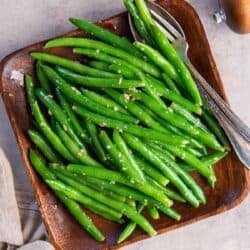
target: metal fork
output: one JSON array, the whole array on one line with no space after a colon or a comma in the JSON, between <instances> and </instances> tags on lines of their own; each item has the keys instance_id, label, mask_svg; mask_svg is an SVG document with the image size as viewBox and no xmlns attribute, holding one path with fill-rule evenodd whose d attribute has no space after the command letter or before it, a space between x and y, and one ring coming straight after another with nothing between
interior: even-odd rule
<instances>
[{"instance_id":1,"label":"metal fork","mask_svg":"<svg viewBox=\"0 0 250 250\"><path fill-rule=\"evenodd\" d=\"M158 26L166 35L169 40L175 48L183 60L197 82L199 90L203 99L207 105L212 111L214 115L224 130L230 141L236 153L243 164L250 170L250 128L233 112L229 106L219 95L211 86L201 75L195 68L190 61L187 54L188 50L188 44L184 32L174 17L159 5L149 1L146 1L147 5L154 20ZM133 24L132 18L129 15L129 23L131 31L135 40L138 41L143 41Z\"/></svg>"}]
</instances>

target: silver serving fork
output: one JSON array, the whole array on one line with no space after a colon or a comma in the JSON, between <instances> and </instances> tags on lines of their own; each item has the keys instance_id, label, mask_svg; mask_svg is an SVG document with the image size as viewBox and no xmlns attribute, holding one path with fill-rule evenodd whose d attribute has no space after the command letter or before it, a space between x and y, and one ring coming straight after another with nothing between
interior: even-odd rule
<instances>
[{"instance_id":1,"label":"silver serving fork","mask_svg":"<svg viewBox=\"0 0 250 250\"><path fill-rule=\"evenodd\" d=\"M199 90L203 99L211 110L225 132L233 147L237 155L243 164L250 170L250 128L233 112L229 106L217 93L200 74L195 68L190 61L187 54L188 48L189 47L184 32L176 20L164 9L159 5L150 1L146 1L147 5L154 20L158 26L166 35L181 57L192 74L198 85ZM133 24L132 18L129 15L129 23L131 31L135 40L138 41L142 41L142 40Z\"/></svg>"}]
</instances>

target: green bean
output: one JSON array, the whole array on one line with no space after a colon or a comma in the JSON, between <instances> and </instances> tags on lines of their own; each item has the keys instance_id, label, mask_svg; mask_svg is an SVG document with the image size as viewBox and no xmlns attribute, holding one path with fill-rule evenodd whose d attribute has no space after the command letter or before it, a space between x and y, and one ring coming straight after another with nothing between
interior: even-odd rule
<instances>
[{"instance_id":1,"label":"green bean","mask_svg":"<svg viewBox=\"0 0 250 250\"><path fill-rule=\"evenodd\" d=\"M163 79L158 79L148 74L146 75L145 75L147 79L151 82L152 82L156 85L160 86L162 88L166 88L166 87L163 81L161 80Z\"/></svg>"},{"instance_id":2,"label":"green bean","mask_svg":"<svg viewBox=\"0 0 250 250\"><path fill-rule=\"evenodd\" d=\"M153 207L147 207L146 209L148 213L152 219L156 220L160 218L159 212L158 212L157 208Z\"/></svg>"},{"instance_id":3,"label":"green bean","mask_svg":"<svg viewBox=\"0 0 250 250\"><path fill-rule=\"evenodd\" d=\"M103 241L105 239L101 232L97 229L92 221L84 212L79 206L77 203L58 192L56 190L55 192L56 196L62 201L69 211L74 217L83 227L84 229L88 231L89 234L99 241ZM44 180L54 180L55 178L54 174L50 172L48 168L45 166L40 158L35 152L31 150L30 153L30 159L33 166L39 174Z\"/></svg>"},{"instance_id":4,"label":"green bean","mask_svg":"<svg viewBox=\"0 0 250 250\"><path fill-rule=\"evenodd\" d=\"M134 200L127 198L125 202L125 203L131 207L135 208L136 207L136 203L135 200Z\"/></svg>"},{"instance_id":5,"label":"green bean","mask_svg":"<svg viewBox=\"0 0 250 250\"><path fill-rule=\"evenodd\" d=\"M142 57L142 55L132 44L127 38L123 37L122 38L119 36L94 24L82 19L70 18L69 21L82 30L96 37L101 40L110 44L114 46L122 49L128 52L129 53L134 55L138 57Z\"/></svg>"},{"instance_id":6,"label":"green bean","mask_svg":"<svg viewBox=\"0 0 250 250\"><path fill-rule=\"evenodd\" d=\"M58 65L71 70L78 73L90 76L104 78L120 78L120 76L112 73L94 69L85 65L84 65L77 61L75 61L61 57L50 54L37 52L33 52L29 54L34 58L38 60L52 64Z\"/></svg>"},{"instance_id":7,"label":"green bean","mask_svg":"<svg viewBox=\"0 0 250 250\"><path fill-rule=\"evenodd\" d=\"M160 106L164 108L166 107L166 105L164 101L162 100L161 99L158 93L155 88L153 88L148 79L142 72L138 71L137 74L140 79L144 82L146 86L145 87L145 92L151 96L158 104Z\"/></svg>"},{"instance_id":8,"label":"green bean","mask_svg":"<svg viewBox=\"0 0 250 250\"><path fill-rule=\"evenodd\" d=\"M151 18L151 15L149 11L145 2L146 1L140 0L135 0L135 2L138 12L140 16L140 17L148 30L149 32L150 30L150 26L153 22Z\"/></svg>"},{"instance_id":9,"label":"green bean","mask_svg":"<svg viewBox=\"0 0 250 250\"><path fill-rule=\"evenodd\" d=\"M154 186L163 192L170 198L173 200L180 202L185 203L186 201L181 195L172 189L165 186L163 186L159 183L150 177L147 177L147 181L152 185Z\"/></svg>"},{"instance_id":10,"label":"green bean","mask_svg":"<svg viewBox=\"0 0 250 250\"><path fill-rule=\"evenodd\" d=\"M160 77L160 72L154 65L150 64L144 60L137 57L121 49L113 47L112 46L96 40L84 38L74 38L67 37L63 38L59 38L48 42L45 46L46 48L59 47L65 46L69 47L73 47L77 48L72 51L75 53L81 53L81 48L88 48L97 50L97 53L101 51L116 57L124 60L146 72L156 77Z\"/></svg>"},{"instance_id":11,"label":"green bean","mask_svg":"<svg viewBox=\"0 0 250 250\"><path fill-rule=\"evenodd\" d=\"M119 213L105 206L100 203L93 201L91 198L85 197L81 195L76 191L70 188L70 192L64 192L64 195L74 200L76 200L80 202L85 201L82 203L86 205L86 198L87 200L87 207L92 211L106 218L111 220L118 221L122 215L122 214ZM30 154L29 155L32 165L39 174L44 180L45 182L48 180L55 180L56 178L54 174L46 167L40 157L32 150L30 150ZM52 184L52 186L49 186L54 190L52 191L57 191L61 192L61 190L54 189ZM65 185L63 184L59 182L59 186L60 186L60 184L64 185L61 187L65 187Z\"/></svg>"},{"instance_id":12,"label":"green bean","mask_svg":"<svg viewBox=\"0 0 250 250\"><path fill-rule=\"evenodd\" d=\"M132 234L136 227L136 223L132 221L130 222L129 222L120 234L118 240L117 239L117 244L118 244L124 241ZM138 208L137 209L138 213L141 213L144 207L144 205L143 204L139 204Z\"/></svg>"},{"instance_id":13,"label":"green bean","mask_svg":"<svg viewBox=\"0 0 250 250\"><path fill-rule=\"evenodd\" d=\"M164 191L167 196L173 200L183 203L187 202L186 201L179 193L170 188L166 187L164 187L165 189L165 191Z\"/></svg>"},{"instance_id":14,"label":"green bean","mask_svg":"<svg viewBox=\"0 0 250 250\"><path fill-rule=\"evenodd\" d=\"M172 205L172 201L169 200L163 193L146 182L145 182L141 185L137 185L133 184L129 181L120 173L115 171L109 170L102 168L84 166L73 164L69 164L67 168L71 172L89 176L110 181L114 183L117 182L134 188L147 195L157 201L167 206L168 206Z\"/></svg>"},{"instance_id":15,"label":"green bean","mask_svg":"<svg viewBox=\"0 0 250 250\"><path fill-rule=\"evenodd\" d=\"M140 104L140 107L146 112L150 115L157 121L167 130L171 133L173 133L177 135L181 136L187 140L188 142L189 140L189 144L190 148L191 146L195 148L201 149L203 152L203 153L207 153L206 148L205 146L198 141L192 137L186 134L185 133L185 132L167 122L159 117L147 107L142 104Z\"/></svg>"},{"instance_id":16,"label":"green bean","mask_svg":"<svg viewBox=\"0 0 250 250\"><path fill-rule=\"evenodd\" d=\"M200 159L205 164L209 166L210 166L217 163L218 162L225 157L228 153L229 152L216 152L216 153L205 156Z\"/></svg>"},{"instance_id":17,"label":"green bean","mask_svg":"<svg viewBox=\"0 0 250 250\"><path fill-rule=\"evenodd\" d=\"M125 221L121 218L122 216L122 214L117 214L120 216L114 215L113 216L114 210L110 211L109 212L109 207L101 206L86 205L85 203L84 207L94 213L102 217L107 220L115 222L119 224L123 224L124 222ZM94 199L93 202L95 202Z\"/></svg>"},{"instance_id":18,"label":"green bean","mask_svg":"<svg viewBox=\"0 0 250 250\"><path fill-rule=\"evenodd\" d=\"M29 137L31 140L37 147L47 159L51 162L57 163L61 163L61 160L48 143L42 135L38 132L34 130L30 129L29 128L28 133Z\"/></svg>"},{"instance_id":19,"label":"green bean","mask_svg":"<svg viewBox=\"0 0 250 250\"><path fill-rule=\"evenodd\" d=\"M111 198L114 200L121 202L125 203L124 202L126 201L126 197L120 195L112 191L104 190L101 189L101 187L93 185L89 184L91 183L86 183L86 185L98 191Z\"/></svg>"},{"instance_id":20,"label":"green bean","mask_svg":"<svg viewBox=\"0 0 250 250\"><path fill-rule=\"evenodd\" d=\"M194 104L186 98L181 96L173 91L166 88L159 80L154 78L150 76L146 77L148 78L151 86L155 89L159 96L163 96L162 97L175 103L180 105L180 106L185 108L191 112L194 112L198 114L201 114L201 108Z\"/></svg>"},{"instance_id":21,"label":"green bean","mask_svg":"<svg viewBox=\"0 0 250 250\"><path fill-rule=\"evenodd\" d=\"M99 186L100 188L104 190L108 190L116 193L123 197L124 196L130 199L139 201L146 205L147 204L155 205L158 206L159 204L159 202L152 198L142 193L131 187L126 186L118 183L112 184L110 183L112 182L107 182L107 181L86 176L85 175L86 183L87 181L86 185L90 185L87 183L91 183L93 185ZM83 177L78 180L80 181L78 182L82 182Z\"/></svg>"},{"instance_id":22,"label":"green bean","mask_svg":"<svg viewBox=\"0 0 250 250\"><path fill-rule=\"evenodd\" d=\"M131 73L136 75L136 78L138 78L142 80L142 82L146 83L144 79L140 76L143 75L138 68L136 68L133 64L133 66L127 62L123 60L107 54L93 49L79 48L81 49L73 49L74 52L82 54L91 58L93 58L116 65L118 65L122 69L126 68L130 70Z\"/></svg>"},{"instance_id":23,"label":"green bean","mask_svg":"<svg viewBox=\"0 0 250 250\"><path fill-rule=\"evenodd\" d=\"M30 106L32 112L34 111L33 108L34 108L33 105L35 105L37 102L35 95L34 88L33 78L31 76L27 75L25 75L25 83L26 91L28 102ZM39 123L35 120L35 121L37 124Z\"/></svg>"},{"instance_id":24,"label":"green bean","mask_svg":"<svg viewBox=\"0 0 250 250\"><path fill-rule=\"evenodd\" d=\"M73 49L74 54L75 53L79 53L79 54L87 56L87 57L102 61L110 64L114 64L128 67L129 69L131 66L128 62L116 57L112 56L108 54L94 49L84 48L79 48L77 49ZM120 75L116 75L118 76L119 79L120 77ZM114 77L109 77L112 78L116 78ZM134 72L133 69L132 71ZM134 67L133 65L132 67Z\"/></svg>"},{"instance_id":25,"label":"green bean","mask_svg":"<svg viewBox=\"0 0 250 250\"><path fill-rule=\"evenodd\" d=\"M86 205L91 211L95 212L95 208L96 208L98 212L96 213L100 214L99 211L104 211L109 215L113 216L113 218L120 219L122 215L122 213L112 209L112 208L101 203L88 196L83 194L72 187L63 183L63 182L56 180L46 179L45 181L52 190L55 190L65 195L69 198L73 200L77 201L85 206Z\"/></svg>"},{"instance_id":26,"label":"green bean","mask_svg":"<svg viewBox=\"0 0 250 250\"><path fill-rule=\"evenodd\" d=\"M167 100L173 102L180 104L188 110L195 113L200 114L201 110L200 108L196 106L184 97L180 96L173 91L167 89L163 86L158 85L156 81L154 80L155 81L150 80L153 78L148 78L148 81L152 89L153 88L154 89L159 97L162 97ZM131 89L133 90L129 90L129 93L135 98L139 100L143 99L141 92L136 89ZM163 108L167 107L164 104Z\"/></svg>"},{"instance_id":27,"label":"green bean","mask_svg":"<svg viewBox=\"0 0 250 250\"><path fill-rule=\"evenodd\" d=\"M88 181L89 177L83 178L82 178L79 176L77 176L68 171L67 170L63 165L63 167L53 163L54 164L50 164L50 171L58 178L63 181L67 182L68 178L72 179L74 181L89 187L98 191L113 198L115 200L117 200L121 202L125 202L126 198L127 197L125 197L113 192L112 190L108 189L107 190L103 188L103 184L101 180L96 180L97 182L97 186L95 181ZM111 218L111 220L115 219L116 220L113 220L117 222L117 218ZM109 219L107 216L111 216L108 213L105 218ZM97 211L101 213L102 212L101 209ZM90 206L89 206L90 208L92 207ZM86 205L85 206L88 208Z\"/></svg>"},{"instance_id":28,"label":"green bean","mask_svg":"<svg viewBox=\"0 0 250 250\"><path fill-rule=\"evenodd\" d=\"M153 167L147 162L140 157L135 154L134 157L138 165L145 174L153 179L157 182L164 186L166 186L168 183L169 182L167 178L161 173L156 169Z\"/></svg>"},{"instance_id":29,"label":"green bean","mask_svg":"<svg viewBox=\"0 0 250 250\"><path fill-rule=\"evenodd\" d=\"M176 186L176 187L183 196L192 206L197 207L199 206L199 203L192 193L178 176L174 171L170 168L151 150L136 137L133 136L125 133L124 134L125 141L129 144L130 148L131 147L142 155L157 168L169 179L172 184Z\"/></svg>"},{"instance_id":30,"label":"green bean","mask_svg":"<svg viewBox=\"0 0 250 250\"><path fill-rule=\"evenodd\" d=\"M101 193L105 196L107 196L111 198L116 201L124 203L126 199L126 198L116 194L112 192L104 192L104 190L102 190L100 186L94 186L92 183L92 185L83 180L76 179L73 174L69 173L68 171L56 170L52 170L52 171L55 175L55 176L66 184L67 184L73 187L77 190L81 192L86 195L93 197L93 199L96 199L96 197L92 195L97 192ZM89 192L88 191L92 189L94 189L93 191ZM97 199L99 202L103 203L102 201ZM79 187L77 188L76 189L78 183ZM122 201L121 199L122 197Z\"/></svg>"},{"instance_id":31,"label":"green bean","mask_svg":"<svg viewBox=\"0 0 250 250\"><path fill-rule=\"evenodd\" d=\"M145 2L142 0L136 0L135 2L138 9L140 15L147 28L156 43L160 48L162 52L178 72L182 80L183 84L188 91L195 103L200 106L202 105L202 101L197 87L190 73L182 60L172 45L171 45L166 36L154 22L151 17L151 15L147 7Z\"/></svg>"},{"instance_id":32,"label":"green bean","mask_svg":"<svg viewBox=\"0 0 250 250\"><path fill-rule=\"evenodd\" d=\"M107 157L105 152L98 137L98 132L96 126L92 123L88 121L86 121L86 126L90 136L92 143L94 147L94 150L96 153L101 162L105 162L107 159Z\"/></svg>"},{"instance_id":33,"label":"green bean","mask_svg":"<svg viewBox=\"0 0 250 250\"><path fill-rule=\"evenodd\" d=\"M227 151L223 152L217 152L213 154L208 155L201 158L200 159L202 162L210 168L212 168L212 165L216 164L218 162L225 157L228 153ZM179 163L179 166L185 170L186 171L190 172L195 170L195 168L191 166L184 163Z\"/></svg>"},{"instance_id":34,"label":"green bean","mask_svg":"<svg viewBox=\"0 0 250 250\"><path fill-rule=\"evenodd\" d=\"M165 72L164 74L163 72L162 77L164 81L164 82L169 89L173 91L177 94L181 95L181 93L173 80L170 78L169 77Z\"/></svg>"},{"instance_id":35,"label":"green bean","mask_svg":"<svg viewBox=\"0 0 250 250\"><path fill-rule=\"evenodd\" d=\"M113 135L113 140L118 149L127 159L127 163L128 163L127 167L128 167L132 170L128 171L130 172L130 176L139 182L144 182L145 180L144 174L143 173L133 156L133 155L123 139L117 130L114 130Z\"/></svg>"},{"instance_id":36,"label":"green bean","mask_svg":"<svg viewBox=\"0 0 250 250\"><path fill-rule=\"evenodd\" d=\"M156 115L150 110L146 107L144 106L140 106L145 110L143 111L147 112L152 115L152 117L160 123L166 129L170 132L183 137L184 138L188 141L189 141L189 146L192 147L190 146L197 148L202 149L205 154L206 152L206 147L202 144L192 137L186 134L185 133L185 132L167 122Z\"/></svg>"},{"instance_id":37,"label":"green bean","mask_svg":"<svg viewBox=\"0 0 250 250\"><path fill-rule=\"evenodd\" d=\"M172 209L168 207L161 206L159 209L160 211L169 217L177 221L179 221L181 219L181 215Z\"/></svg>"},{"instance_id":38,"label":"green bean","mask_svg":"<svg viewBox=\"0 0 250 250\"><path fill-rule=\"evenodd\" d=\"M112 209L109 208L99 203L95 202L89 198L87 197L79 197L79 192L78 194L74 194L74 190L70 189L71 193L73 192L73 196L76 198L77 196L76 200L80 201L84 200L84 202L87 198L89 204L88 208L92 211L108 219L116 221L119 221L121 215ZM54 174L46 167L40 157L32 150L31 149L29 155L32 165L45 182L48 180L55 180L56 178ZM56 190L51 186L54 192L58 193L58 191ZM68 196L69 193L65 192L64 195ZM84 204L86 205L85 201Z\"/></svg>"},{"instance_id":39,"label":"green bean","mask_svg":"<svg viewBox=\"0 0 250 250\"><path fill-rule=\"evenodd\" d=\"M127 80L122 78L124 77L116 78L109 78L111 79L105 78L97 78L85 76L75 73L71 71L60 66L55 66L56 70L62 77L68 81L73 82L71 83L82 85L88 87L94 87L99 88L97 87L104 88L127 88L142 87L146 85L141 81L137 80Z\"/></svg>"},{"instance_id":40,"label":"green bean","mask_svg":"<svg viewBox=\"0 0 250 250\"><path fill-rule=\"evenodd\" d=\"M121 106L117 103L107 97L104 96L93 91L85 89L82 88L81 90L83 94L93 101L94 101L106 107L106 108L110 108L118 112L125 113L123 114L128 114L128 112Z\"/></svg>"},{"instance_id":41,"label":"green bean","mask_svg":"<svg viewBox=\"0 0 250 250\"><path fill-rule=\"evenodd\" d=\"M151 140L160 141L169 144L177 145L181 146L185 145L189 142L188 141L179 136L174 135L170 135L166 133L159 132L152 129L145 128L137 125L130 124L103 116L90 112L82 107L75 105L73 105L72 109L79 115L84 118L91 121L96 124L102 127L106 127L116 129L119 131L125 131L143 138L150 138Z\"/></svg>"},{"instance_id":42,"label":"green bean","mask_svg":"<svg viewBox=\"0 0 250 250\"><path fill-rule=\"evenodd\" d=\"M161 145L162 144L151 142L147 142L147 145L155 150L159 151L165 154L173 160L175 161L175 156L170 153L164 149Z\"/></svg>"},{"instance_id":43,"label":"green bean","mask_svg":"<svg viewBox=\"0 0 250 250\"><path fill-rule=\"evenodd\" d=\"M186 151L194 156L199 158L203 156L204 156L204 152L199 149L190 147L183 147Z\"/></svg>"},{"instance_id":44,"label":"green bean","mask_svg":"<svg viewBox=\"0 0 250 250\"><path fill-rule=\"evenodd\" d=\"M33 167L36 171L42 178L43 180L50 179L56 179L55 175L49 171L49 170L46 166L43 161L35 151L31 149L29 152L29 158L31 163Z\"/></svg>"},{"instance_id":45,"label":"green bean","mask_svg":"<svg viewBox=\"0 0 250 250\"><path fill-rule=\"evenodd\" d=\"M152 39L139 15L135 5L134 6L134 2L131 0L123 0L124 4L130 15L136 28L136 29L140 35L145 41L148 44L152 46L156 45L155 44L153 39Z\"/></svg>"},{"instance_id":46,"label":"green bean","mask_svg":"<svg viewBox=\"0 0 250 250\"><path fill-rule=\"evenodd\" d=\"M213 116L208 113L206 109L203 109L202 117L211 131L214 133L222 144L222 145L226 147L227 151L228 150L230 149L230 145L228 140L224 132L216 120Z\"/></svg>"},{"instance_id":47,"label":"green bean","mask_svg":"<svg viewBox=\"0 0 250 250\"><path fill-rule=\"evenodd\" d=\"M113 64L109 65L108 69L114 73L119 74L128 79L135 79L137 78L135 74L131 69L124 65L116 64Z\"/></svg>"},{"instance_id":48,"label":"green bean","mask_svg":"<svg viewBox=\"0 0 250 250\"><path fill-rule=\"evenodd\" d=\"M57 97L59 100L60 104L64 111L67 115L69 119L69 122L72 124L73 128L76 132L79 137L85 142L89 144L90 142L89 138L87 134L87 131L84 130L80 124L75 114L72 110L71 106L70 105L67 101L66 99L59 90L59 89L56 88L55 90Z\"/></svg>"},{"instance_id":49,"label":"green bean","mask_svg":"<svg viewBox=\"0 0 250 250\"><path fill-rule=\"evenodd\" d=\"M164 72L172 79L179 82L180 81L179 78L178 74L174 67L161 55L158 51L147 45L139 42L135 42L134 45L143 53L157 66Z\"/></svg>"},{"instance_id":50,"label":"green bean","mask_svg":"<svg viewBox=\"0 0 250 250\"><path fill-rule=\"evenodd\" d=\"M89 62L90 63L88 64L94 68L111 72L121 75L126 78L129 79L136 79L136 76L133 71L126 66L121 64L109 64L102 61L93 60ZM108 61L110 61L109 59Z\"/></svg>"},{"instance_id":51,"label":"green bean","mask_svg":"<svg viewBox=\"0 0 250 250\"><path fill-rule=\"evenodd\" d=\"M189 141L189 146L192 147L201 149L203 153L206 153L206 147L199 142L197 140L190 136L185 134L183 131L173 126L166 121L160 118L147 107L146 107L142 104L138 104L144 111L145 112L152 116L152 118L153 118L157 121L165 128L166 132L170 133L174 133L177 135L181 136L188 141ZM171 156L170 154L170 157L173 157L173 155ZM187 148L189 148L188 146Z\"/></svg>"},{"instance_id":52,"label":"green bean","mask_svg":"<svg viewBox=\"0 0 250 250\"><path fill-rule=\"evenodd\" d=\"M48 77L63 94L69 98L95 112L99 113L128 122L135 123L138 121L134 118L130 116L125 114L119 113L111 109L109 109L92 101L92 100L83 95L82 94L79 90L74 87L71 86L51 68L47 66L43 66L43 68L45 72Z\"/></svg>"},{"instance_id":53,"label":"green bean","mask_svg":"<svg viewBox=\"0 0 250 250\"><path fill-rule=\"evenodd\" d=\"M152 206L153 205L165 211L168 211L166 206L163 206L158 203L157 202L157 201L148 196L146 196L134 189L120 184L111 184L104 181L100 181L100 180L93 178L89 177L87 178L91 178L87 180L97 185L102 185L103 188L106 188L110 190L114 190L120 194L125 196L131 199L137 200L141 202L141 204L146 205L148 204ZM175 192L169 189L168 190L164 190L164 192L171 194L175 199L176 200L181 202L185 202L185 200ZM165 187L161 187L161 189L165 189ZM101 184L98 184L98 182L101 182Z\"/></svg>"},{"instance_id":54,"label":"green bean","mask_svg":"<svg viewBox=\"0 0 250 250\"><path fill-rule=\"evenodd\" d=\"M25 75L25 81L26 91L28 98L28 102L29 102L32 113L33 116L35 120L39 125L39 127L43 134L51 144L56 151L64 158L68 160L69 162L73 162L77 163L78 161L68 150L63 144L60 139L53 131L50 127L41 111L39 106L35 97L33 80L31 76Z\"/></svg>"},{"instance_id":55,"label":"green bean","mask_svg":"<svg viewBox=\"0 0 250 250\"><path fill-rule=\"evenodd\" d=\"M80 147L76 144L57 122L55 122L55 129L57 133L70 152L73 154L75 158L79 160L79 162L84 163L82 164L87 164L91 166L97 166L102 167L102 165L92 158L88 153L85 147L84 146Z\"/></svg>"},{"instance_id":56,"label":"green bean","mask_svg":"<svg viewBox=\"0 0 250 250\"><path fill-rule=\"evenodd\" d=\"M52 93L51 85L50 85L49 81L41 68L42 63L39 61L37 61L36 66L36 72L37 78L42 88L44 88L48 93Z\"/></svg>"},{"instance_id":57,"label":"green bean","mask_svg":"<svg viewBox=\"0 0 250 250\"><path fill-rule=\"evenodd\" d=\"M123 66L128 68L138 76L138 78L142 80L146 85L146 90L160 103L165 106L165 105L160 99L157 95L157 94L154 90L149 84L146 77L144 77L144 76L140 70L132 66L128 63L126 61L124 62L123 60L113 57L110 56L104 53L91 49L79 48L81 49L75 49L72 51L78 52L81 54L83 54L88 56L92 58L100 59L104 61L119 65L123 67Z\"/></svg>"},{"instance_id":58,"label":"green bean","mask_svg":"<svg viewBox=\"0 0 250 250\"><path fill-rule=\"evenodd\" d=\"M120 93L112 89L105 89L104 92L106 93L117 102L124 107L132 114L138 118L139 118L141 122L145 124L145 125L160 131L166 132L166 130L149 115L134 102L131 100L130 99L130 95L125 93L124 94L120 94Z\"/></svg>"},{"instance_id":59,"label":"green bean","mask_svg":"<svg viewBox=\"0 0 250 250\"><path fill-rule=\"evenodd\" d=\"M32 120L32 126L37 130L41 132L40 129L40 128L37 122L33 119ZM33 117L32 116L32 118L33 118Z\"/></svg>"},{"instance_id":60,"label":"green bean","mask_svg":"<svg viewBox=\"0 0 250 250\"><path fill-rule=\"evenodd\" d=\"M206 166L203 162L191 154L184 150L178 147L173 146L169 145L164 145L165 148L173 154L178 157L182 160L195 168L200 174L206 178L211 186L214 187L216 181L216 177L213 171Z\"/></svg>"},{"instance_id":61,"label":"green bean","mask_svg":"<svg viewBox=\"0 0 250 250\"><path fill-rule=\"evenodd\" d=\"M53 95L48 94L45 90L40 88L36 88L35 91L36 95L39 99L46 107L56 119L67 133L69 134L78 145L78 146L82 147L84 145L83 144L74 131L69 122L67 118L67 116L61 108L53 99L54 98Z\"/></svg>"},{"instance_id":62,"label":"green bean","mask_svg":"<svg viewBox=\"0 0 250 250\"><path fill-rule=\"evenodd\" d=\"M183 181L192 191L196 197L200 202L204 204L206 203L206 199L204 194L202 190L199 186L190 175L180 168L177 163L173 161L165 154L158 152L160 151L152 151L163 161L172 168L175 172Z\"/></svg>"},{"instance_id":63,"label":"green bean","mask_svg":"<svg viewBox=\"0 0 250 250\"><path fill-rule=\"evenodd\" d=\"M177 103L173 103L172 102L171 107L174 111L177 114L184 117L188 121L194 125L194 126L199 128L207 132L208 132L208 130L206 126L202 123L198 117L196 117L186 109L185 110L184 106L178 105Z\"/></svg>"},{"instance_id":64,"label":"green bean","mask_svg":"<svg viewBox=\"0 0 250 250\"><path fill-rule=\"evenodd\" d=\"M135 189L118 183L112 184L114 182L109 182L102 179L93 178L93 177L86 176L85 175L83 179L82 176L76 176L76 174L73 174L65 169L59 169L57 166L56 170L58 173L58 171L67 176L74 179L74 180L84 184L91 187L98 187L98 189L111 192L118 195L123 198L125 197L129 199L137 200L145 204L158 205L159 205L159 202L148 196L140 192Z\"/></svg>"},{"instance_id":65,"label":"green bean","mask_svg":"<svg viewBox=\"0 0 250 250\"><path fill-rule=\"evenodd\" d=\"M197 86L192 77L189 71L184 63L172 45L171 45L166 36L157 26L154 22L153 24L150 25L151 29L151 31L154 37L156 42L160 48L162 52L170 62L175 68L179 74L180 77L183 85L188 92L188 93L192 98L195 103L200 106L202 105L202 100L198 90Z\"/></svg>"},{"instance_id":66,"label":"green bean","mask_svg":"<svg viewBox=\"0 0 250 250\"><path fill-rule=\"evenodd\" d=\"M50 163L52 162L48 163L48 168L49 166L50 170L57 169L55 170L59 169L62 170L66 170L66 166L64 164L60 163Z\"/></svg>"},{"instance_id":67,"label":"green bean","mask_svg":"<svg viewBox=\"0 0 250 250\"><path fill-rule=\"evenodd\" d=\"M103 180L92 180L91 177L81 178L81 177L71 173L72 172L67 171L67 169L58 167L53 164L54 165L50 165L52 169L51 170L54 174L63 180L64 175L65 176L74 180L75 181L92 188L108 196L112 197L112 198L121 202L125 202L126 198L126 197L114 192L113 190L109 189L105 189L103 184ZM90 178L90 182L89 180Z\"/></svg>"},{"instance_id":68,"label":"green bean","mask_svg":"<svg viewBox=\"0 0 250 250\"><path fill-rule=\"evenodd\" d=\"M172 108L164 108L158 104L158 102L151 97L141 92L140 95L140 101L146 106L153 111L162 118L167 121L172 125L177 127L183 130L187 133L191 135L195 138L200 141L205 145L217 150L222 151L224 151L224 148L218 143L216 139L213 135L193 126L193 125L188 122L182 117L178 115L173 112Z\"/></svg>"},{"instance_id":69,"label":"green bean","mask_svg":"<svg viewBox=\"0 0 250 250\"><path fill-rule=\"evenodd\" d=\"M193 167L186 164L187 163L179 162L178 164L180 168L181 168L187 172L190 172L195 171L195 167L194 169ZM209 168L212 166L208 166Z\"/></svg>"},{"instance_id":70,"label":"green bean","mask_svg":"<svg viewBox=\"0 0 250 250\"><path fill-rule=\"evenodd\" d=\"M76 202L70 199L66 196L56 191L55 193L57 197L58 197L67 208L68 210L79 223L92 237L98 241L103 241L106 239L105 238L101 232L99 230L94 224L91 218L87 216L87 215Z\"/></svg>"},{"instance_id":71,"label":"green bean","mask_svg":"<svg viewBox=\"0 0 250 250\"><path fill-rule=\"evenodd\" d=\"M79 183L67 177L63 177L63 181L79 192L80 192L85 195L87 195L91 197L97 201L102 203L111 208L121 213L123 213L129 218L134 221L145 231L151 236L155 235L156 233L150 224L144 217L137 213L137 211L126 204L118 201L116 201L106 196L101 193Z\"/></svg>"},{"instance_id":72,"label":"green bean","mask_svg":"<svg viewBox=\"0 0 250 250\"><path fill-rule=\"evenodd\" d=\"M97 69L104 71L109 71L109 64L106 63L101 61L93 60L89 62L89 65L94 68Z\"/></svg>"},{"instance_id":73,"label":"green bean","mask_svg":"<svg viewBox=\"0 0 250 250\"><path fill-rule=\"evenodd\" d=\"M137 183L142 183L145 181L143 173L137 165L137 164L133 162L133 166L131 163L132 157L131 155L128 159L128 156L129 153L124 141L122 146L121 144L121 140L119 140L119 134L117 137L117 134L114 136L116 140L116 145L114 145L105 131L100 131L99 137L101 142L106 150L110 156L115 165L120 168L122 172L124 172L131 182L132 183L136 182ZM122 151L120 151L121 146L122 147ZM118 140L119 142L119 148L118 145ZM126 151L126 154L123 153Z\"/></svg>"}]
</instances>

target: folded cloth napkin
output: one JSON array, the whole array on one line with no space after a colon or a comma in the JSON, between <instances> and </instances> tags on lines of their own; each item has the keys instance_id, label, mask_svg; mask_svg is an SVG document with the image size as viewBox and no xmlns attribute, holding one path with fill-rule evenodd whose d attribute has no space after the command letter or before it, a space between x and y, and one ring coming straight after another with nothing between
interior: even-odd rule
<instances>
[{"instance_id":1,"label":"folded cloth napkin","mask_svg":"<svg viewBox=\"0 0 250 250\"><path fill-rule=\"evenodd\" d=\"M23 237L21 229L21 225L17 203L15 196L14 186L13 179L12 171L9 163L2 149L0 147L0 181L1 185L0 190L0 242L7 242L14 245L23 245Z\"/></svg>"}]
</instances>

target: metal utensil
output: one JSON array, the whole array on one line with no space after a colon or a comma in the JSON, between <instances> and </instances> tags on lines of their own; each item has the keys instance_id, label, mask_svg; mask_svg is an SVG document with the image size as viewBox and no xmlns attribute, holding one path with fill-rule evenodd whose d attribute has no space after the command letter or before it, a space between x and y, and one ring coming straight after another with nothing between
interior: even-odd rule
<instances>
[{"instance_id":1,"label":"metal utensil","mask_svg":"<svg viewBox=\"0 0 250 250\"><path fill-rule=\"evenodd\" d=\"M202 97L215 116L228 137L236 153L243 164L250 170L250 128L233 112L229 106L217 93L200 74L195 68L190 61L187 54L188 48L188 44L184 32L176 20L164 9L159 5L149 1L146 1L147 5L154 20L160 29L164 32L183 60L189 69L197 83ZM131 31L135 40L138 41L143 41L138 33L135 28L131 17L129 15L129 23Z\"/></svg>"}]
</instances>

